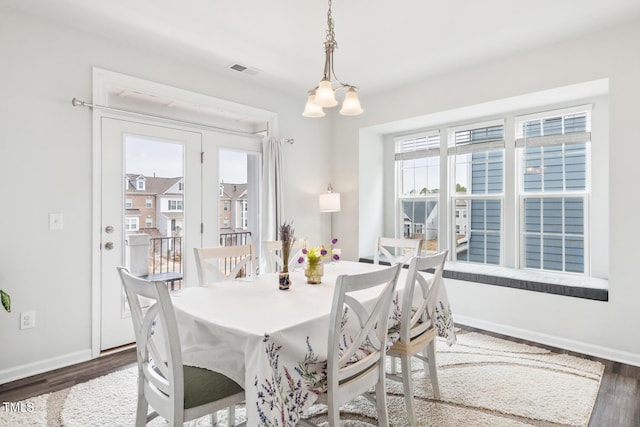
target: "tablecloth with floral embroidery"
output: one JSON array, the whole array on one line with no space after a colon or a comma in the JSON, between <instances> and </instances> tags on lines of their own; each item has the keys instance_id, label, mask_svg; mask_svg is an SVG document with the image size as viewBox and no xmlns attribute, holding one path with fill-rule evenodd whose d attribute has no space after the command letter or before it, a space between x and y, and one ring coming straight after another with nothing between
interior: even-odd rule
<instances>
[{"instance_id":1,"label":"tablecloth with floral embroidery","mask_svg":"<svg viewBox=\"0 0 640 427\"><path fill-rule=\"evenodd\" d=\"M279 291L277 274L258 275L254 280L238 280L213 284L207 287L188 288L173 297L183 351L184 363L217 371L229 376L245 388L248 426L295 426L303 412L311 406L326 386L326 357L329 319L334 285L340 274L356 274L386 267L354 262L342 261L326 265L322 284L308 285L301 270L291 272L292 287L287 291ZM455 341L455 334L445 286L441 286L434 320L438 335L444 337L451 346ZM399 279L391 322L399 316L399 308L406 272L404 268Z\"/></svg>"}]
</instances>

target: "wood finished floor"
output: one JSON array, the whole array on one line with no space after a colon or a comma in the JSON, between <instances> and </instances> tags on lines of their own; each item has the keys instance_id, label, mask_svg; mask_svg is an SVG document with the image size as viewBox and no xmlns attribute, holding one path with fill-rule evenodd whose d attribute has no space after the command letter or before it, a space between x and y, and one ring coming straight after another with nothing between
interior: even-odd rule
<instances>
[{"instance_id":1,"label":"wood finished floor","mask_svg":"<svg viewBox=\"0 0 640 427\"><path fill-rule=\"evenodd\" d=\"M566 353L598 361L604 364L605 370L590 422L588 427L640 427L640 367L636 367L538 344L519 339L459 325L463 329L513 341L542 347L558 353ZM8 383L0 384L0 402L13 402L46 393L54 392L127 367L135 366L135 348L128 348L89 361Z\"/></svg>"}]
</instances>

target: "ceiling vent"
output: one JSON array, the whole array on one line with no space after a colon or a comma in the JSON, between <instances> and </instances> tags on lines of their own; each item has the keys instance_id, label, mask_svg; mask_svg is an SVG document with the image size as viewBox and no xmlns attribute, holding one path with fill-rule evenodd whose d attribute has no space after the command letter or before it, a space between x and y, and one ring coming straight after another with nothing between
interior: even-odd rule
<instances>
[{"instance_id":1,"label":"ceiling vent","mask_svg":"<svg viewBox=\"0 0 640 427\"><path fill-rule=\"evenodd\" d=\"M228 68L235 71L246 74L250 75L254 75L258 74L260 70L242 65L235 63L237 64L230 65Z\"/></svg>"}]
</instances>

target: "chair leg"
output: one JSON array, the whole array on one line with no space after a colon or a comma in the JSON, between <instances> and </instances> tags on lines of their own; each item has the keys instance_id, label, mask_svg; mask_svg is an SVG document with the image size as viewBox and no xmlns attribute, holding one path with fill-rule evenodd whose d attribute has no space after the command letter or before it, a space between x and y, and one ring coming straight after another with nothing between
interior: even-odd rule
<instances>
[{"instance_id":1,"label":"chair leg","mask_svg":"<svg viewBox=\"0 0 640 427\"><path fill-rule=\"evenodd\" d=\"M380 363L379 378L375 388L376 401L376 405L378 418L378 426L389 427L387 408L385 381L386 377L386 373L384 369L384 363Z\"/></svg>"},{"instance_id":2,"label":"chair leg","mask_svg":"<svg viewBox=\"0 0 640 427\"><path fill-rule=\"evenodd\" d=\"M438 380L437 376L437 372L435 350L435 340L429 343L426 347L426 355L428 359L428 367L429 373L431 380L432 385L435 399L440 399L440 392Z\"/></svg>"},{"instance_id":3,"label":"chair leg","mask_svg":"<svg viewBox=\"0 0 640 427\"><path fill-rule=\"evenodd\" d=\"M339 427L340 425L339 406L334 402L330 402L328 405L328 411L327 415L328 419L329 427Z\"/></svg>"},{"instance_id":4,"label":"chair leg","mask_svg":"<svg viewBox=\"0 0 640 427\"><path fill-rule=\"evenodd\" d=\"M144 395L144 384L142 378L143 378L143 374L139 368L138 373L138 396L136 414L136 427L146 426L149 406L147 401Z\"/></svg>"},{"instance_id":5,"label":"chair leg","mask_svg":"<svg viewBox=\"0 0 640 427\"><path fill-rule=\"evenodd\" d=\"M233 405L228 408L228 426L231 427L235 425L235 405Z\"/></svg>"},{"instance_id":6,"label":"chair leg","mask_svg":"<svg viewBox=\"0 0 640 427\"><path fill-rule=\"evenodd\" d=\"M394 375L397 374L397 362L396 357L390 356L390 373Z\"/></svg>"},{"instance_id":7,"label":"chair leg","mask_svg":"<svg viewBox=\"0 0 640 427\"><path fill-rule=\"evenodd\" d=\"M400 356L402 373L403 390L405 398L405 402L407 414L410 425L414 426L417 425L413 396L412 376L411 367L411 356L407 355Z\"/></svg>"}]
</instances>

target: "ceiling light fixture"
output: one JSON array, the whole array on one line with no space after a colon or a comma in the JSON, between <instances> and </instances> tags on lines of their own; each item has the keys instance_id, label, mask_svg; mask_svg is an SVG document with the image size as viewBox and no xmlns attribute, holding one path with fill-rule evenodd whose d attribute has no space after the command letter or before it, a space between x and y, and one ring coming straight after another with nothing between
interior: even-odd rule
<instances>
[{"instance_id":1,"label":"ceiling light fixture","mask_svg":"<svg viewBox=\"0 0 640 427\"><path fill-rule=\"evenodd\" d=\"M323 75L322 79L318 85L310 91L303 115L306 117L323 117L325 114L322 107L335 107L338 103L335 96L337 90L342 88L347 89L340 113L340 114L350 116L358 115L363 113L356 91L356 87L352 85L343 83L336 77L333 64L333 57L334 49L339 48L335 40L334 25L331 8L332 4L332 0L328 0L328 4L326 40L324 43L325 51L325 62ZM331 80L331 75L340 86L334 89Z\"/></svg>"}]
</instances>

